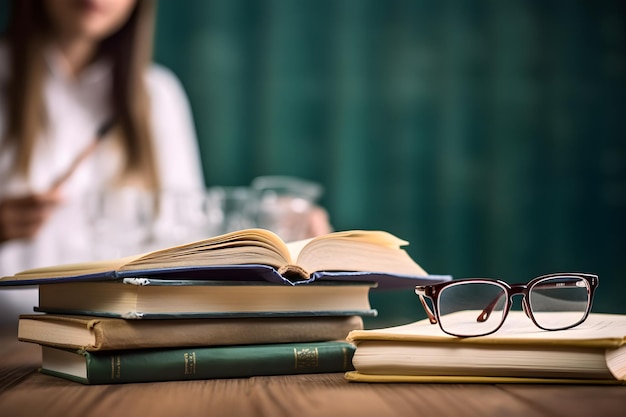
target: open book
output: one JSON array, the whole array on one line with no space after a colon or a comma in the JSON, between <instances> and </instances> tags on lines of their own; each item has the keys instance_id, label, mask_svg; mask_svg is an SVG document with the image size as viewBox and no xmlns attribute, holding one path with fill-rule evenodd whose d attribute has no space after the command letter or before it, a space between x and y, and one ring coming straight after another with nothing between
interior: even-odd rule
<instances>
[{"instance_id":1,"label":"open book","mask_svg":"<svg viewBox=\"0 0 626 417\"><path fill-rule=\"evenodd\" d=\"M466 338L455 337L443 333L437 325L432 325L428 319L405 325L373 330L356 330L349 333L348 340L357 345L353 363L356 371L346 374L347 380L373 382L458 382L515 383L626 383L626 315L591 313L585 322L573 328L559 331L547 331L537 328L522 311L511 311L501 329L491 335Z\"/></svg>"},{"instance_id":2,"label":"open book","mask_svg":"<svg viewBox=\"0 0 626 417\"><path fill-rule=\"evenodd\" d=\"M400 247L409 243L387 232L361 230L337 232L302 241L285 243L276 234L264 229L247 229L207 239L139 255L116 259L31 269L0 279L0 285L24 285L76 279L80 277L86 279L118 279L128 277L163 275L184 273L186 279L224 279L225 274L231 279L251 280L250 276L258 276L269 281L300 283L318 279L321 271L329 279L367 280L363 276L380 274L393 277L408 278L395 281L397 286L411 287L425 281L439 281L451 278L447 276L430 276ZM384 287L391 281L379 282L379 287Z\"/></svg>"}]
</instances>

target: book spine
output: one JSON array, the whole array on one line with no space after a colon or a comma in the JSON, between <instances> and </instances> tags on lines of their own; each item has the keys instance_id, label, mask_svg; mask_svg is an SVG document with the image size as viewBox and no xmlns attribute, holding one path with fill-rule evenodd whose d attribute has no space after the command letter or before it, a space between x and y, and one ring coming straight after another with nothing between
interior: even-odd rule
<instances>
[{"instance_id":1,"label":"book spine","mask_svg":"<svg viewBox=\"0 0 626 417\"><path fill-rule=\"evenodd\" d=\"M84 352L87 364L87 384L99 384L226 378L312 373L344 372L353 369L351 360L354 353L354 346L344 342L319 342L317 343L302 343L175 349L169 349L92 353Z\"/></svg>"}]
</instances>

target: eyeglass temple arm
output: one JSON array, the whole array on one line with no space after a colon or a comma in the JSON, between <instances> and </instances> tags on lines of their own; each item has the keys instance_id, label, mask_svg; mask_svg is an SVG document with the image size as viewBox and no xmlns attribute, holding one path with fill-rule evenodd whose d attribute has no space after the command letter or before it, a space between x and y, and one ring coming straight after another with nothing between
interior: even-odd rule
<instances>
[{"instance_id":1,"label":"eyeglass temple arm","mask_svg":"<svg viewBox=\"0 0 626 417\"><path fill-rule=\"evenodd\" d=\"M504 294L505 293L499 293L483 310L477 318L477 322L485 322L493 311L499 301ZM543 289L553 289L565 287L577 286L578 281L574 282L570 282L548 283L541 283L537 284L532 288ZM530 316L525 303L522 304L523 310L529 318Z\"/></svg>"},{"instance_id":2,"label":"eyeglass temple arm","mask_svg":"<svg viewBox=\"0 0 626 417\"><path fill-rule=\"evenodd\" d=\"M499 301L505 293L499 293L482 311L479 315L476 320L478 322L483 322L487 321L490 315L493 311Z\"/></svg>"},{"instance_id":3,"label":"eyeglass temple arm","mask_svg":"<svg viewBox=\"0 0 626 417\"><path fill-rule=\"evenodd\" d=\"M419 296L420 301L426 313L431 324L437 324L437 321L436 317L431 310L425 300L425 287L421 287L417 286L415 289L415 293Z\"/></svg>"}]
</instances>

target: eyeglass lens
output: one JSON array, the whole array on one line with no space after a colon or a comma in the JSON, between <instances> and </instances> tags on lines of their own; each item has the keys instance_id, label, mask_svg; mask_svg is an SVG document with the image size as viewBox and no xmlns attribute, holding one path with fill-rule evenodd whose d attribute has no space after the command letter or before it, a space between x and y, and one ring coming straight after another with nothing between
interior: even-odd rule
<instances>
[{"instance_id":1,"label":"eyeglass lens","mask_svg":"<svg viewBox=\"0 0 626 417\"><path fill-rule=\"evenodd\" d=\"M559 276L546 278L534 284L529 290L529 302L533 316L537 324L544 329L553 330L560 329L574 325L584 319L589 303L589 291L588 282L580 277L570 276Z\"/></svg>"},{"instance_id":2,"label":"eyeglass lens","mask_svg":"<svg viewBox=\"0 0 626 417\"><path fill-rule=\"evenodd\" d=\"M497 329L503 319L507 302L506 289L497 283L479 282L464 282L446 287L440 292L438 302L439 320L442 329L449 333L461 336L470 336L490 333ZM483 310L491 307L490 314L483 315Z\"/></svg>"},{"instance_id":3,"label":"eyeglass lens","mask_svg":"<svg viewBox=\"0 0 626 417\"><path fill-rule=\"evenodd\" d=\"M490 282L468 281L445 287L439 294L437 307L439 314L439 321L442 328L448 333L460 336L476 336L490 333L496 330L502 323L508 304L506 288L497 282ZM577 324L583 320L587 311L589 302L589 289L587 281L581 277L563 275L556 277L548 277L533 284L529 289L529 304L531 308L531 313L537 325L548 330L556 330L570 327Z\"/></svg>"}]
</instances>

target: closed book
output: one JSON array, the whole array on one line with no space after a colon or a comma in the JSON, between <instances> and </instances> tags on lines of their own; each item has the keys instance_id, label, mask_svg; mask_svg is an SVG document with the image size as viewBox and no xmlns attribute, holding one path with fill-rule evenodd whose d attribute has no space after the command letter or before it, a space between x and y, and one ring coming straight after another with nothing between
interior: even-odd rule
<instances>
[{"instance_id":1,"label":"closed book","mask_svg":"<svg viewBox=\"0 0 626 417\"><path fill-rule=\"evenodd\" d=\"M199 319L130 320L90 316L77 316L45 314L20 315L18 331L18 340L69 349L92 351L142 349L151 348L259 344L324 341L345 339L350 331L363 328L363 319L359 316L281 317L219 318Z\"/></svg>"},{"instance_id":2,"label":"closed book","mask_svg":"<svg viewBox=\"0 0 626 417\"><path fill-rule=\"evenodd\" d=\"M445 334L428 319L405 325L373 330L354 330L347 338L357 346L353 361L355 370L347 373L346 378L351 381L380 382L453 382L457 383L474 382L497 383L571 383L622 384L626 382L626 315L591 313L583 323L570 329L555 331L548 331L537 328L522 311L511 311L502 327L494 333L486 336L462 338Z\"/></svg>"},{"instance_id":3,"label":"closed book","mask_svg":"<svg viewBox=\"0 0 626 417\"><path fill-rule=\"evenodd\" d=\"M323 282L306 285L287 285L264 282L181 280L165 280L141 278L128 278L120 281L65 282L39 286L39 304L34 310L48 313L89 315L140 319L222 317L253 317L365 315L376 315L375 311L370 308L369 291L374 283L344 282Z\"/></svg>"},{"instance_id":4,"label":"closed book","mask_svg":"<svg viewBox=\"0 0 626 417\"><path fill-rule=\"evenodd\" d=\"M100 352L74 351L42 346L42 372L86 384L103 384L191 380L316 373L343 372L352 369L351 361L354 350L353 345L340 341L213 347L114 351Z\"/></svg>"}]
</instances>

